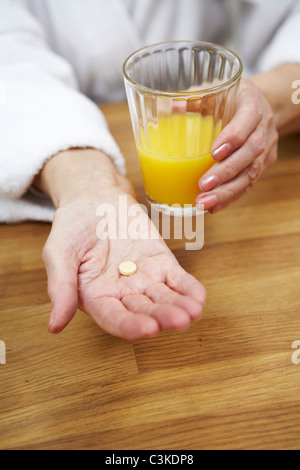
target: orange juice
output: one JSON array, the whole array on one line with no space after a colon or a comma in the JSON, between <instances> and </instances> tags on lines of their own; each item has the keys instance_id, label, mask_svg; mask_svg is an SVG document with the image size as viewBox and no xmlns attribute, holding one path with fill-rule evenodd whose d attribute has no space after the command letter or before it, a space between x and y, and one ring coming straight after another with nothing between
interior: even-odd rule
<instances>
[{"instance_id":1,"label":"orange juice","mask_svg":"<svg viewBox=\"0 0 300 470\"><path fill-rule=\"evenodd\" d=\"M140 158L146 192L151 199L157 203L170 205L177 204L183 206L187 204L195 205L197 196L200 192L199 185L199 180L215 162L211 155L211 148L214 141L222 129L222 120L215 126L212 116L203 117L199 114L189 113L191 114L176 114L160 117L157 123L148 123L148 136L142 129L141 134L141 145L137 145Z\"/></svg>"}]
</instances>

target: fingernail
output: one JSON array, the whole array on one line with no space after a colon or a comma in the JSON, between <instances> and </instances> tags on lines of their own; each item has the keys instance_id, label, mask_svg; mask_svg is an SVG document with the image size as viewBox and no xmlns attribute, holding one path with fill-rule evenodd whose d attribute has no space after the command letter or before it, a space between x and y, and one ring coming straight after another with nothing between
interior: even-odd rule
<instances>
[{"instance_id":1,"label":"fingernail","mask_svg":"<svg viewBox=\"0 0 300 470\"><path fill-rule=\"evenodd\" d=\"M227 157L232 153L232 148L231 144L227 143L225 143L216 150L214 151L212 155L214 159L218 161L222 160Z\"/></svg>"},{"instance_id":2,"label":"fingernail","mask_svg":"<svg viewBox=\"0 0 300 470\"><path fill-rule=\"evenodd\" d=\"M204 205L204 211L212 209L218 202L218 199L216 195L213 195L201 197L201 194L197 199L197 206L201 207L202 205L202 210Z\"/></svg>"},{"instance_id":3,"label":"fingernail","mask_svg":"<svg viewBox=\"0 0 300 470\"><path fill-rule=\"evenodd\" d=\"M215 188L218 184L218 178L214 175L211 176L203 178L200 182L199 186L202 192L206 192L211 190Z\"/></svg>"}]
</instances>

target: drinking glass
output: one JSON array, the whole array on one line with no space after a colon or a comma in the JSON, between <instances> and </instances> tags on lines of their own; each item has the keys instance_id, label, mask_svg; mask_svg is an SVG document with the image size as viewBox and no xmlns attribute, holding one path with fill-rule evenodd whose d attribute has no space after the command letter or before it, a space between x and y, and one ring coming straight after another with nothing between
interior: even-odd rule
<instances>
[{"instance_id":1,"label":"drinking glass","mask_svg":"<svg viewBox=\"0 0 300 470\"><path fill-rule=\"evenodd\" d=\"M148 46L133 53L124 63L124 75L126 91L135 139L142 170L145 190L150 203L164 213L181 215L196 210L196 197L200 193L199 180L215 162L211 155L212 144L222 130L234 116L236 104L236 97L243 69L242 61L235 53L223 47L211 43L187 41L174 41Z\"/></svg>"}]
</instances>

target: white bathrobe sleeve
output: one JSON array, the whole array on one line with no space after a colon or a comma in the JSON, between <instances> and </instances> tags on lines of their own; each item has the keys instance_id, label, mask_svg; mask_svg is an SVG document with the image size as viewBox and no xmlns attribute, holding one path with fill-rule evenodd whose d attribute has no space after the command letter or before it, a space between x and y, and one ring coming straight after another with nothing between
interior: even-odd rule
<instances>
[{"instance_id":1,"label":"white bathrobe sleeve","mask_svg":"<svg viewBox=\"0 0 300 470\"><path fill-rule=\"evenodd\" d=\"M34 176L39 173L46 161L57 152L76 147L83 148L89 147L101 150L111 157L120 172L125 173L124 160L117 145L111 135L105 120L97 106L78 91L77 81L71 66L62 58L53 53L48 46L43 30L34 17L19 3L12 0L0 0L0 222L17 222L30 219L51 221L54 211L53 206L45 199L26 194L32 183Z\"/></svg>"},{"instance_id":2,"label":"white bathrobe sleeve","mask_svg":"<svg viewBox=\"0 0 300 470\"><path fill-rule=\"evenodd\" d=\"M285 63L296 63L300 62L300 1L297 0L294 7L289 14L284 20L267 47L262 54L258 66L259 71L264 72L268 71Z\"/></svg>"}]
</instances>

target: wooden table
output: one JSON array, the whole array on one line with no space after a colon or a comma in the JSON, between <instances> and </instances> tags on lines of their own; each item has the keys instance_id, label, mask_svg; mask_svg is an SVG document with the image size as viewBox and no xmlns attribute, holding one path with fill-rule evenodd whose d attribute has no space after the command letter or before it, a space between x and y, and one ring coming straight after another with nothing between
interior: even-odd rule
<instances>
[{"instance_id":1,"label":"wooden table","mask_svg":"<svg viewBox=\"0 0 300 470\"><path fill-rule=\"evenodd\" d=\"M300 447L300 366L292 364L292 343L300 337L300 139L296 137L281 141L280 160L246 197L219 215L205 217L206 246L201 252L187 252L176 244L170 244L182 266L205 284L208 292L208 300L204 318L183 333L168 332L156 338L133 344L109 336L99 329L89 317L79 312L66 331L57 337L47 334L47 324L50 306L46 291L46 275L39 255L50 231L49 224L29 223L18 226L0 226L0 340L6 341L7 365L0 365L0 449L8 449L149 449L296 449ZM142 201L142 180L135 150L127 106L121 104L103 106L112 131L127 159L129 176L134 182Z\"/></svg>"}]
</instances>

